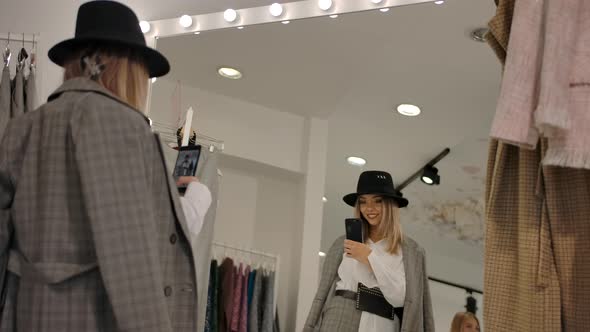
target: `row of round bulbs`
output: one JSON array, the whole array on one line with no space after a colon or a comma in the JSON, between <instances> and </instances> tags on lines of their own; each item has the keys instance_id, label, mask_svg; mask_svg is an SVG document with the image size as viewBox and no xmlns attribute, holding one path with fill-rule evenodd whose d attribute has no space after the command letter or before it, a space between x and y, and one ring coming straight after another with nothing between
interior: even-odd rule
<instances>
[{"instance_id":1,"label":"row of round bulbs","mask_svg":"<svg viewBox=\"0 0 590 332\"><path fill-rule=\"evenodd\" d=\"M273 3L269 8L270 14L274 17L279 17L284 14L284 9L282 4L278 3ZM236 10L232 9L227 9L223 14L224 20L229 23L233 23L237 20L239 16ZM179 24L184 28L190 28L193 24L193 18L188 15L182 15L179 20ZM318 6L321 10L326 11L330 10L333 6L333 0L318 0ZM151 29L150 23L146 21L141 21L140 26L143 33L148 33ZM377 5L383 2L385 0L370 0L372 3ZM444 0L435 1L436 4L440 4L444 3ZM380 10L384 12L389 10L389 8L383 8ZM333 15L330 17L337 17L337 15Z\"/></svg>"}]
</instances>

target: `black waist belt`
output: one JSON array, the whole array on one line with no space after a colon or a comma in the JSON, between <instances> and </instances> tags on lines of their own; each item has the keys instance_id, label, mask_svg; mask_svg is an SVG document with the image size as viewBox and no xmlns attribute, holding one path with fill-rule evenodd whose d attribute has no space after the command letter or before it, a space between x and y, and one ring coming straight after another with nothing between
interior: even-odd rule
<instances>
[{"instance_id":1,"label":"black waist belt","mask_svg":"<svg viewBox=\"0 0 590 332\"><path fill-rule=\"evenodd\" d=\"M343 297L351 300L356 301L356 309L359 310L369 312L388 319L393 320L396 315L401 323L402 322L404 307L395 308L390 304L387 301L382 294L380 296L376 294L364 291L366 288L359 288L359 292L356 293L348 290L336 290L334 295Z\"/></svg>"}]
</instances>

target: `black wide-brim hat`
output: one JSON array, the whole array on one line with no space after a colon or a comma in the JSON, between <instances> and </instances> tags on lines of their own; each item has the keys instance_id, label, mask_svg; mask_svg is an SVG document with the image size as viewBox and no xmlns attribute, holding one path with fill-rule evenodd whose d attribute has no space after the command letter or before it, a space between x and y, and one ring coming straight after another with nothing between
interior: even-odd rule
<instances>
[{"instance_id":1,"label":"black wide-brim hat","mask_svg":"<svg viewBox=\"0 0 590 332\"><path fill-rule=\"evenodd\" d=\"M349 194L343 197L344 202L349 205L355 207L358 197L365 194L373 194L394 199L400 208L406 207L410 202L402 196L401 192L397 191L394 186L392 177L389 173L382 171L364 171L359 177L357 185L357 192Z\"/></svg>"},{"instance_id":2,"label":"black wide-brim hat","mask_svg":"<svg viewBox=\"0 0 590 332\"><path fill-rule=\"evenodd\" d=\"M48 56L54 63L62 67L71 55L89 45L109 45L120 47L130 48L138 52L147 67L150 78L164 76L170 71L170 65L167 59L159 52L147 46L136 15L130 8L118 2L101 0L88 2L80 6L77 16L75 37L61 42L57 44L49 50Z\"/></svg>"}]
</instances>

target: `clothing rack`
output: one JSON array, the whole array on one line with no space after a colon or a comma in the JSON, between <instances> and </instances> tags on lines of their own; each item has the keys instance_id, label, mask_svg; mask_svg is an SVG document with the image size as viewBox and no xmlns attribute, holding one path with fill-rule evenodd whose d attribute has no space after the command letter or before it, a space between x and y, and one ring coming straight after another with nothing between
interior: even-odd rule
<instances>
[{"instance_id":1,"label":"clothing rack","mask_svg":"<svg viewBox=\"0 0 590 332\"><path fill-rule=\"evenodd\" d=\"M5 41L9 41L15 45L18 45L18 43L22 43L37 44L38 40L39 33L14 33L10 32L8 33L0 33L0 40Z\"/></svg>"},{"instance_id":2,"label":"clothing rack","mask_svg":"<svg viewBox=\"0 0 590 332\"><path fill-rule=\"evenodd\" d=\"M251 255L255 255L260 256L271 259L274 263L274 271L275 275L274 286L274 296L273 300L274 308L274 315L276 315L277 305L279 278L280 257L281 256L252 249L248 249L235 246L224 243L223 242L213 241L212 245L219 248L228 249L245 253Z\"/></svg>"}]
</instances>

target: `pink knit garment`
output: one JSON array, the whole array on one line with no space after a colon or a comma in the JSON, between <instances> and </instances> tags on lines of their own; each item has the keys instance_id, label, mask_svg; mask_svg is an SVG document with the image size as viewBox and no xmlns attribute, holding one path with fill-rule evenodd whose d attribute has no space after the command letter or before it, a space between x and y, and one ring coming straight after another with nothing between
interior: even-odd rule
<instances>
[{"instance_id":1,"label":"pink knit garment","mask_svg":"<svg viewBox=\"0 0 590 332\"><path fill-rule=\"evenodd\" d=\"M495 118L492 127L491 136L508 143L531 149L535 148L540 136L548 138L548 148L543 164L547 165L590 169L590 1L580 0L529 0L531 1L516 1L501 91Z\"/></svg>"}]
</instances>

